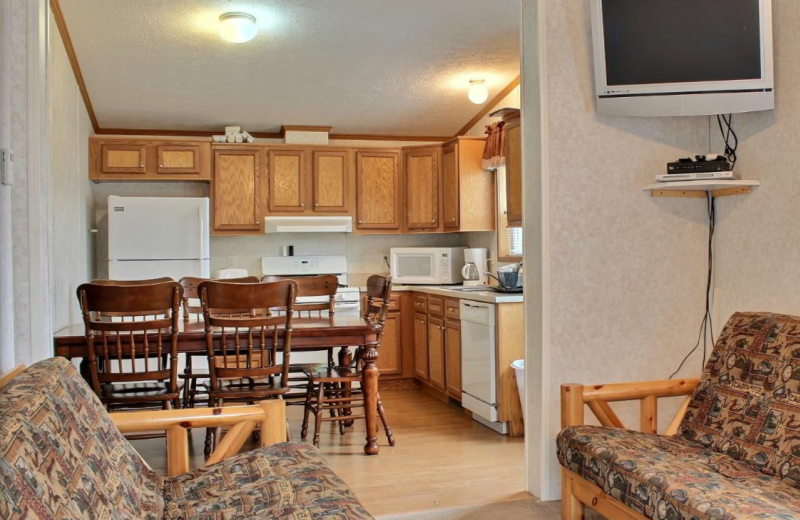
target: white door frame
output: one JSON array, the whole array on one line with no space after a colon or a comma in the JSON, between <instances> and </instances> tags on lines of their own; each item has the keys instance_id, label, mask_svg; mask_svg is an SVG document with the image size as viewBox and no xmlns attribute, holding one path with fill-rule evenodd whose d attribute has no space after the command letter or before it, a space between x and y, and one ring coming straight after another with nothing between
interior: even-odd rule
<instances>
[{"instance_id":1,"label":"white door frame","mask_svg":"<svg viewBox=\"0 0 800 520\"><path fill-rule=\"evenodd\" d=\"M27 114L28 118L28 212L30 319L31 360L36 361L53 356L52 303L50 284L51 277L50 216L49 149L48 135L49 127L48 45L49 39L49 8L47 0L30 0L27 4L28 69L27 73L28 99Z\"/></svg>"}]
</instances>

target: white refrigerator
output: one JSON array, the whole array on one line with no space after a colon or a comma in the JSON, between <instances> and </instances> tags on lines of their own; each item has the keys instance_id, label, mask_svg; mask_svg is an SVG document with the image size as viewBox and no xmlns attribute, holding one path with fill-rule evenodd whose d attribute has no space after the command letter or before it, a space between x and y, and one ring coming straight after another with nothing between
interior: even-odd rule
<instances>
[{"instance_id":1,"label":"white refrigerator","mask_svg":"<svg viewBox=\"0 0 800 520\"><path fill-rule=\"evenodd\" d=\"M210 278L209 198L126 197L108 196L108 223L109 279L128 280L168 277L178 280L186 276Z\"/></svg>"}]
</instances>

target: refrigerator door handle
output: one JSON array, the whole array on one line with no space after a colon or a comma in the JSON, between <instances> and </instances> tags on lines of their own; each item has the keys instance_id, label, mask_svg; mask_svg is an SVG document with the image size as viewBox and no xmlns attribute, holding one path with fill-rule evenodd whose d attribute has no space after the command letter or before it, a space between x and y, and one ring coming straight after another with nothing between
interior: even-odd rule
<instances>
[{"instance_id":1,"label":"refrigerator door handle","mask_svg":"<svg viewBox=\"0 0 800 520\"><path fill-rule=\"evenodd\" d=\"M198 205L199 230L199 247L198 260L204 259L204 230L205 226L204 217L204 213L202 205Z\"/></svg>"}]
</instances>

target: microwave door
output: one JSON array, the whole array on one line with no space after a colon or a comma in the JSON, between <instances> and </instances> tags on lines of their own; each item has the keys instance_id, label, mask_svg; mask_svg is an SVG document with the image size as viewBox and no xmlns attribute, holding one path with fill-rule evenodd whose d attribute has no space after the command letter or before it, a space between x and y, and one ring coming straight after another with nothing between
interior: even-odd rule
<instances>
[{"instance_id":1,"label":"microwave door","mask_svg":"<svg viewBox=\"0 0 800 520\"><path fill-rule=\"evenodd\" d=\"M435 284L437 279L437 266L433 256L429 254L398 254L396 258L396 279L401 282L423 284Z\"/></svg>"}]
</instances>

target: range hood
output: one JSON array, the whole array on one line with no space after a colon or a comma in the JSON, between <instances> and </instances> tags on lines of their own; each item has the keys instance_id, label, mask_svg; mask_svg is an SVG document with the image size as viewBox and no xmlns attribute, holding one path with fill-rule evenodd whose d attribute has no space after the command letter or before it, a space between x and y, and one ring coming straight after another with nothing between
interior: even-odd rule
<instances>
[{"instance_id":1,"label":"range hood","mask_svg":"<svg viewBox=\"0 0 800 520\"><path fill-rule=\"evenodd\" d=\"M339 232L352 232L352 216L294 216L268 217L265 218L265 233L310 233Z\"/></svg>"}]
</instances>

